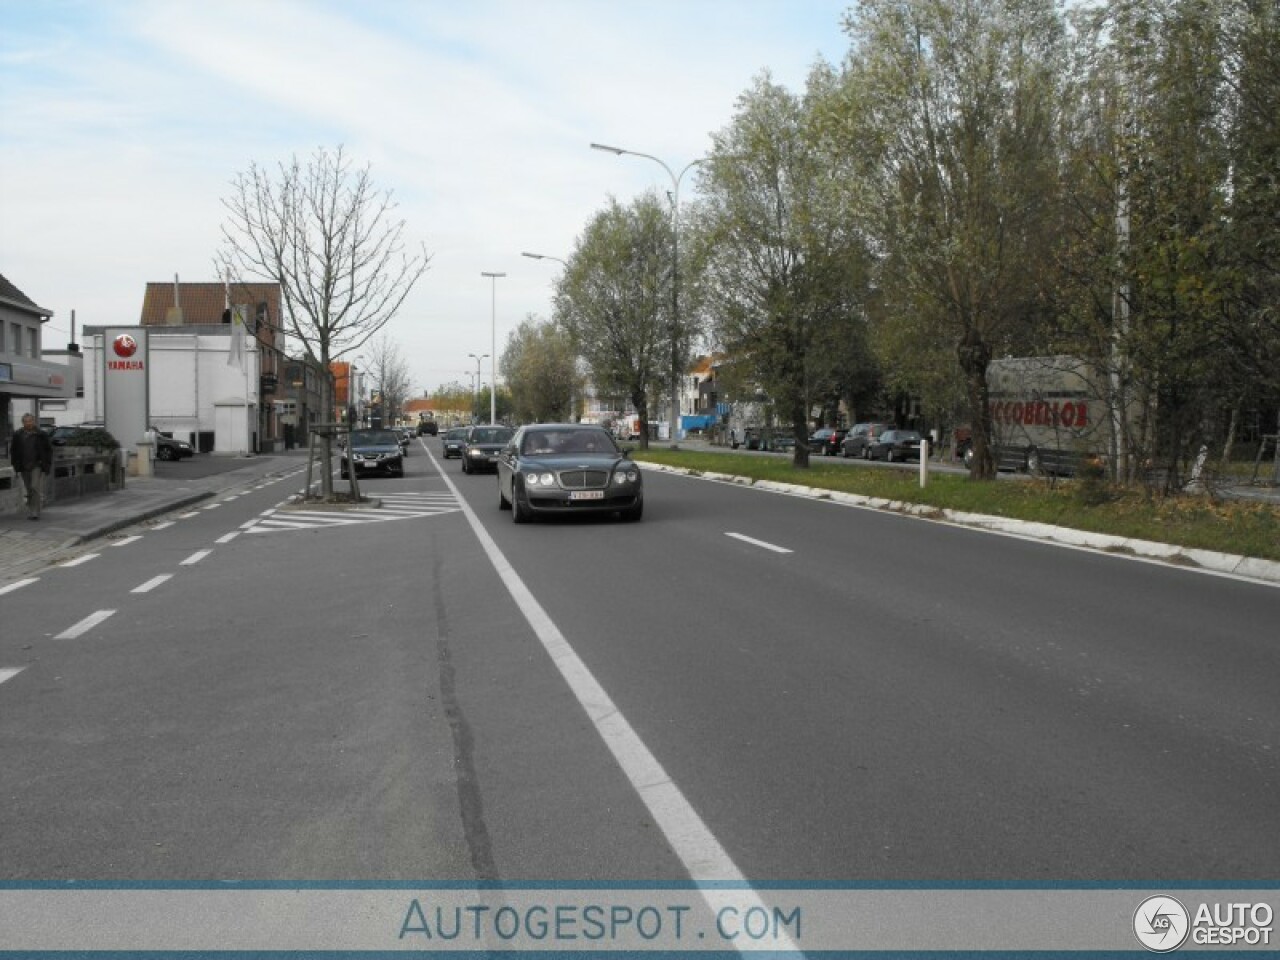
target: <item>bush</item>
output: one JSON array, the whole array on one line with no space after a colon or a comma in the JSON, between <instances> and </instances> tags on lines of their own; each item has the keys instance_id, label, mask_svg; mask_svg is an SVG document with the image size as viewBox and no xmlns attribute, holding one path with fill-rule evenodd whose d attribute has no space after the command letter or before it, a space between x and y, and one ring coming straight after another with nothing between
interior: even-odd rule
<instances>
[{"instance_id":1,"label":"bush","mask_svg":"<svg viewBox=\"0 0 1280 960\"><path fill-rule=\"evenodd\" d=\"M1077 502L1085 506L1099 506L1112 499L1112 492L1109 486L1104 465L1098 459L1087 459L1077 471L1075 489Z\"/></svg>"},{"instance_id":2,"label":"bush","mask_svg":"<svg viewBox=\"0 0 1280 960\"><path fill-rule=\"evenodd\" d=\"M113 435L103 428L89 428L79 430L68 439L68 446L76 446L91 447L99 451L113 450L118 449L120 445Z\"/></svg>"}]
</instances>

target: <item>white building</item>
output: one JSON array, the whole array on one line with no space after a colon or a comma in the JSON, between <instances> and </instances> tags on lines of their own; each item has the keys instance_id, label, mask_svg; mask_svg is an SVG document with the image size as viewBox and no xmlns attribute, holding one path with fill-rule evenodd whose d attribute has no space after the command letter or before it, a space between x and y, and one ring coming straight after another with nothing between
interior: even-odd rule
<instances>
[{"instance_id":1,"label":"white building","mask_svg":"<svg viewBox=\"0 0 1280 960\"><path fill-rule=\"evenodd\" d=\"M243 454L259 450L258 425L260 351L251 348L252 337L246 337L237 362L233 354L233 325L202 325L132 328L147 334L148 405L150 424L163 433L191 442L195 450L220 454ZM105 422L104 380L106 365L104 327L86 327L82 340L84 386L81 422ZM111 327L112 332L130 328Z\"/></svg>"}]
</instances>

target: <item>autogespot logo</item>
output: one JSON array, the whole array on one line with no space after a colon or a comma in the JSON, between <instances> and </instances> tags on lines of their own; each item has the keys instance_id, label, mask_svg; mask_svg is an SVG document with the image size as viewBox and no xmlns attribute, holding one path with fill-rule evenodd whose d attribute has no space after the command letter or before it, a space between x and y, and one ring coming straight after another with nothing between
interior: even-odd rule
<instances>
[{"instance_id":1,"label":"autogespot logo","mask_svg":"<svg viewBox=\"0 0 1280 960\"><path fill-rule=\"evenodd\" d=\"M1148 898L1140 904L1134 915L1133 922L1134 932L1141 944L1150 951L1163 953L1175 950L1183 944L1189 932L1190 918L1186 909L1178 900L1168 896L1159 895Z\"/></svg>"},{"instance_id":2,"label":"autogespot logo","mask_svg":"<svg viewBox=\"0 0 1280 960\"><path fill-rule=\"evenodd\" d=\"M125 334L121 334L114 339L113 344L113 349L116 355L123 358L127 358L131 357L136 353L138 346L137 341L131 335Z\"/></svg>"}]
</instances>

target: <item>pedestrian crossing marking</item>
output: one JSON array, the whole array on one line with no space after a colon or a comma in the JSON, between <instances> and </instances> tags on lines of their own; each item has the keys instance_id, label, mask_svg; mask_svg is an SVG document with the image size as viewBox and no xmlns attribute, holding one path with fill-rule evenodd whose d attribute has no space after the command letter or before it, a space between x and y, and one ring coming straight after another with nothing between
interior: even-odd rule
<instances>
[{"instance_id":1,"label":"pedestrian crossing marking","mask_svg":"<svg viewBox=\"0 0 1280 960\"><path fill-rule=\"evenodd\" d=\"M379 494L380 507L375 509L335 510L318 507L311 509L271 511L245 530L246 534L258 534L296 530L311 530L330 529L355 525L430 517L459 512L460 508L454 495L448 492L428 493L398 493Z\"/></svg>"}]
</instances>

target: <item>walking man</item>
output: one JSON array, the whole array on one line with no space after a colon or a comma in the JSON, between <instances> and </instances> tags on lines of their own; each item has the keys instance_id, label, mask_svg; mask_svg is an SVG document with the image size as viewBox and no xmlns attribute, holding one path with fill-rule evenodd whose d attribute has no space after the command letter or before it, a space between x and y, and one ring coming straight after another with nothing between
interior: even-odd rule
<instances>
[{"instance_id":1,"label":"walking man","mask_svg":"<svg viewBox=\"0 0 1280 960\"><path fill-rule=\"evenodd\" d=\"M10 461L14 470L22 476L25 489L25 497L29 519L38 521L42 504L45 475L52 469L52 446L48 435L38 428L35 417L26 413L22 418L22 428L14 433L10 447Z\"/></svg>"}]
</instances>

